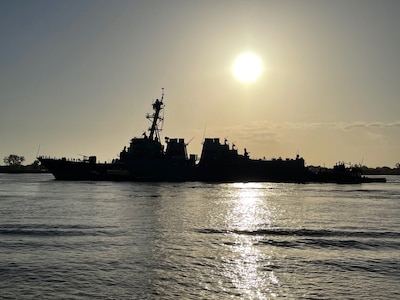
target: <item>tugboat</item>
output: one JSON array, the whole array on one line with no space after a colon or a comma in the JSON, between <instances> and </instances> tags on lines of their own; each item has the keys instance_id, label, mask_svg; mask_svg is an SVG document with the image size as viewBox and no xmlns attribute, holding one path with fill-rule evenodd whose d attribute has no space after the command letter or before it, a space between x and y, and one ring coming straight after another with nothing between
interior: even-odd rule
<instances>
[{"instance_id":1,"label":"tugboat","mask_svg":"<svg viewBox=\"0 0 400 300\"><path fill-rule=\"evenodd\" d=\"M161 142L160 136L161 126L163 121L162 112L164 108L164 90L160 99L156 99L152 104L153 112L145 117L151 121L151 127L140 138L136 137L130 140L130 145L121 151L118 159L114 159L112 163L98 163L95 156L86 157L82 160L71 160L64 158L58 159L41 156L37 158L54 176L58 180L93 180L174 182L194 181L211 182L291 182L295 183L318 182L353 183L371 182L375 179L368 179L345 168L338 170L334 168L331 172L314 172L305 166L305 160L298 155L293 159L281 159L263 160L251 159L246 149L240 155L234 146L230 147L226 140L222 144L219 138L205 138L200 159L197 164L197 156L193 154L188 155L185 140L181 138L165 138L166 150Z\"/></svg>"},{"instance_id":2,"label":"tugboat","mask_svg":"<svg viewBox=\"0 0 400 300\"><path fill-rule=\"evenodd\" d=\"M377 182L386 182L386 178L370 178L362 175L362 170L358 167L346 167L346 164L343 162L339 162L331 169L323 169L316 172L312 175L311 181L316 182L327 183L350 184L366 183Z\"/></svg>"}]
</instances>

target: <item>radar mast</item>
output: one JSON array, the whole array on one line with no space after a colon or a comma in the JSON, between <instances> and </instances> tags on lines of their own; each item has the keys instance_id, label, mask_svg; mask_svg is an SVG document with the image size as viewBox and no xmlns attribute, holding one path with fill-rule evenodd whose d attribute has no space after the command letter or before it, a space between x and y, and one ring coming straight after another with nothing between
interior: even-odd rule
<instances>
[{"instance_id":1,"label":"radar mast","mask_svg":"<svg viewBox=\"0 0 400 300\"><path fill-rule=\"evenodd\" d=\"M162 88L162 95L161 99L156 99L154 103L152 104L154 113L150 115L149 113L146 117L152 122L152 125L150 129L149 127L150 134L149 139L151 140L155 140L160 141L160 131L162 130L161 126L163 121L163 117L161 115L161 111L163 110L164 106L163 100L164 96L164 88Z\"/></svg>"}]
</instances>

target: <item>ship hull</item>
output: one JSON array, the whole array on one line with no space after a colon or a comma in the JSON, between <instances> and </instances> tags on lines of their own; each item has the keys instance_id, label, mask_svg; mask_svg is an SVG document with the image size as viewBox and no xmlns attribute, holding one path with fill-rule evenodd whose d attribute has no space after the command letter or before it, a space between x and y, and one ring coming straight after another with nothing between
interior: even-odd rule
<instances>
[{"instance_id":1,"label":"ship hull","mask_svg":"<svg viewBox=\"0 0 400 300\"><path fill-rule=\"evenodd\" d=\"M83 161L78 162L59 159L50 159L38 158L41 162L54 176L58 180L88 180L137 181L173 181L178 182L191 181L214 182L290 182L302 183L308 182L310 178L307 168L296 168L292 166L279 165L271 163L267 161L250 161L246 164L239 164L206 166L198 166L176 165L172 161L144 162L133 164L103 164L83 162Z\"/></svg>"},{"instance_id":2,"label":"ship hull","mask_svg":"<svg viewBox=\"0 0 400 300\"><path fill-rule=\"evenodd\" d=\"M61 159L42 158L38 158L41 163L46 169L50 171L57 180L92 180L96 178L96 174L103 168L100 164L86 162L80 161L72 161Z\"/></svg>"},{"instance_id":3,"label":"ship hull","mask_svg":"<svg viewBox=\"0 0 400 300\"><path fill-rule=\"evenodd\" d=\"M292 162L278 161L249 160L244 163L221 164L205 166L180 165L173 161L164 160L154 161L145 161L128 164L123 164L119 163L111 164L90 163L85 161L72 161L61 159L39 158L41 162L54 176L56 180L85 181L85 180L96 181L122 181L145 182L182 182L189 181L212 182L273 182L296 183L324 183L353 184L379 182L385 182L386 178L371 178L363 176L355 176L351 174L337 174L333 172L317 173L311 172L308 168L299 166Z\"/></svg>"}]
</instances>

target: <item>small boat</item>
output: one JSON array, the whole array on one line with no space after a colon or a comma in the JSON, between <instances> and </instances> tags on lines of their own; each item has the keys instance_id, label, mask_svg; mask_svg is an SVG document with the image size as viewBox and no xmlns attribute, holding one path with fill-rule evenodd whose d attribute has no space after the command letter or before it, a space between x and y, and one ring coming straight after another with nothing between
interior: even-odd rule
<instances>
[{"instance_id":1,"label":"small boat","mask_svg":"<svg viewBox=\"0 0 400 300\"><path fill-rule=\"evenodd\" d=\"M329 183L348 184L370 183L377 182L386 182L386 178L373 178L367 177L362 175L362 171L361 168L355 167L346 167L344 162L339 162L331 169L321 169L314 172L313 177L310 181L315 182Z\"/></svg>"}]
</instances>

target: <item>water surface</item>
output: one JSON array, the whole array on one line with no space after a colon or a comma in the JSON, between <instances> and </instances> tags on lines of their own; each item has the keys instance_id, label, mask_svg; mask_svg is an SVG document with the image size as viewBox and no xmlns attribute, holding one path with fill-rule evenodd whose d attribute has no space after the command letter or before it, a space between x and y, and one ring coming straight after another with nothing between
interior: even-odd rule
<instances>
[{"instance_id":1,"label":"water surface","mask_svg":"<svg viewBox=\"0 0 400 300\"><path fill-rule=\"evenodd\" d=\"M263 299L400 299L400 176L388 176L388 183L359 184L355 185L320 184L240 183L233 184L171 183L63 182L54 180L51 174L0 174L0 299Z\"/></svg>"}]
</instances>

